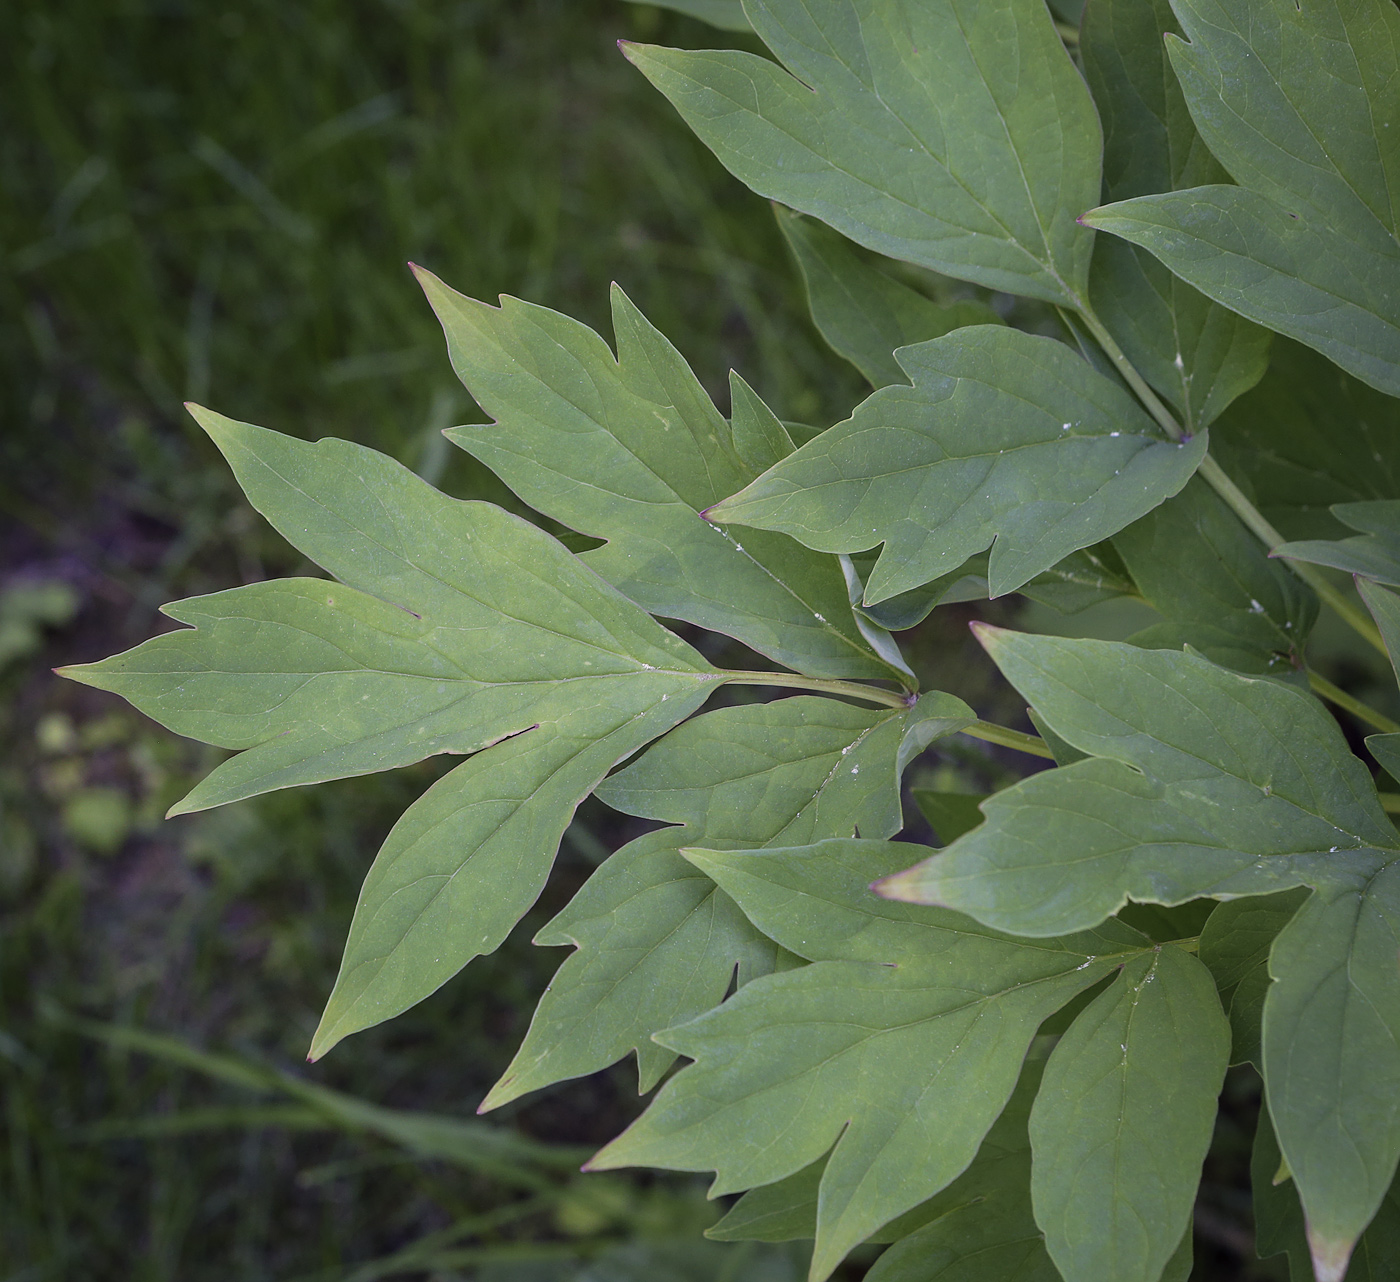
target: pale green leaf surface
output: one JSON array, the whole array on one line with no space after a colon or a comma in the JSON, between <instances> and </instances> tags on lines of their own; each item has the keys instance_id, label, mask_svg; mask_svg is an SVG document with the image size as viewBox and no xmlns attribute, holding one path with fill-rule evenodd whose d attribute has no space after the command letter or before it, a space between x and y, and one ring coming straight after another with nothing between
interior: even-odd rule
<instances>
[{"instance_id":1,"label":"pale green leaf surface","mask_svg":"<svg viewBox=\"0 0 1400 1282\"><path fill-rule=\"evenodd\" d=\"M1000 929L1047 935L1090 926L1118 909L1128 899L1173 905L1196 897L1265 893L1301 884L1355 884L1395 857L1400 844L1364 767L1348 750L1336 723L1311 696L1278 682L1235 674L1197 656L1099 641L1028 636L983 627L982 640L1004 673L1053 729L1091 759L1033 776L985 802L986 823L939 854L881 884L886 893L956 908Z\"/></svg>"},{"instance_id":2,"label":"pale green leaf surface","mask_svg":"<svg viewBox=\"0 0 1400 1282\"><path fill-rule=\"evenodd\" d=\"M1031 1153L1026 1121L1040 1082L1039 1064L1028 1064L1003 1113L987 1134L972 1165L947 1188L914 1213L930 1221L893 1244L866 1275L867 1282L1061 1282L1061 1277L1045 1249L1043 1238L1033 1218L1030 1193Z\"/></svg>"},{"instance_id":3,"label":"pale green leaf surface","mask_svg":"<svg viewBox=\"0 0 1400 1282\"><path fill-rule=\"evenodd\" d=\"M1136 645L1177 650L1188 644L1216 662L1246 672L1274 675L1291 674L1317 618L1318 603L1313 591L1277 560L1270 559L1258 540L1203 481L1195 477L1181 492L1114 537L1114 542L1143 598L1168 620L1131 638Z\"/></svg>"},{"instance_id":4,"label":"pale green leaf surface","mask_svg":"<svg viewBox=\"0 0 1400 1282\"><path fill-rule=\"evenodd\" d=\"M1263 1026L1264 1076L1321 1259L1340 1259L1369 1220L1392 1177L1400 1144L1400 975L1395 964L1400 911L1395 884L1400 842L1364 767L1348 752L1335 721L1310 697L1278 682L1235 675L1196 656L986 630L986 644L1005 674L1059 733L1094 759L1032 777L986 802L987 822L940 854L882 884L885 893L957 908L999 928L1050 934L1088 925L1132 899L1171 904L1199 896L1234 897L1311 884L1318 892L1279 937L1272 952Z\"/></svg>"},{"instance_id":5,"label":"pale green leaf surface","mask_svg":"<svg viewBox=\"0 0 1400 1282\"><path fill-rule=\"evenodd\" d=\"M629 0L630 3L648 4L682 13L721 29L739 32L748 32L752 30L743 10L742 0Z\"/></svg>"},{"instance_id":6,"label":"pale green leaf surface","mask_svg":"<svg viewBox=\"0 0 1400 1282\"><path fill-rule=\"evenodd\" d=\"M642 1091L651 1089L675 1055L651 1040L651 1034L697 1016L721 1002L737 967L763 971L762 954L775 946L756 931L713 882L677 854L679 846L697 843L802 843L861 831L869 836L890 837L901 827L899 778L907 759L933 740L974 720L972 711L948 695L930 694L905 713L857 708L834 700L800 696L716 711L688 721L598 788L598 797L626 813L679 825L637 840L605 861L577 896L535 939L540 945L573 945L579 950L566 960L542 999L519 1052L482 1106L489 1109L558 1080L594 1072L636 1050Z\"/></svg>"},{"instance_id":7,"label":"pale green leaf surface","mask_svg":"<svg viewBox=\"0 0 1400 1282\"><path fill-rule=\"evenodd\" d=\"M1089 301L1137 369L1176 410L1189 433L1209 425L1234 398L1258 382L1267 364L1269 332L1212 301L1175 276L1146 251L1113 237L1099 237L1095 242ZM1085 72L1104 126L1104 200L1115 201L1223 180L1225 174L1198 136L1175 76L1168 64L1162 33L1179 30L1167 0L1096 0L1082 25L1080 49Z\"/></svg>"},{"instance_id":8,"label":"pale green leaf surface","mask_svg":"<svg viewBox=\"0 0 1400 1282\"><path fill-rule=\"evenodd\" d=\"M1175 8L1189 41L1168 40L1171 59L1197 128L1239 187L1216 184L1118 202L1086 215L1085 222L1147 248L1184 280L1240 314L1311 345L1361 379L1390 394L1400 391L1400 253L1397 237L1397 197L1400 193L1400 141L1388 127L1400 118L1400 15L1387 0L1299 5L1235 0L1177 0Z\"/></svg>"},{"instance_id":9,"label":"pale green leaf surface","mask_svg":"<svg viewBox=\"0 0 1400 1282\"><path fill-rule=\"evenodd\" d=\"M945 1186L967 1166L1010 1095L1031 1039L1043 1019L1142 945L1142 936L1113 922L1098 932L1056 941L1013 940L954 914L882 902L868 891L868 881L889 863L888 843L849 840L758 852L691 851L687 855L715 879L767 936L816 964L751 983L713 1013L659 1036L661 1041L697 1061L665 1086L647 1113L589 1164L597 1168L642 1164L685 1170L716 1170L715 1194L774 1182L806 1167L836 1144L822 1179L812 1277L824 1279L855 1244Z\"/></svg>"},{"instance_id":10,"label":"pale green leaf surface","mask_svg":"<svg viewBox=\"0 0 1400 1282\"><path fill-rule=\"evenodd\" d=\"M392 768L438 753L480 753L440 781L403 816L381 851L362 891L339 978L312 1050L318 1057L346 1035L396 1014L432 992L474 956L495 949L538 894L573 810L612 766L695 711L720 677L702 658L535 527L490 505L449 499L385 456L341 441L308 443L200 411L201 421L224 451L254 505L299 548L342 580L291 579L255 585L169 606L167 613L194 628L157 637L127 654L70 671L81 680L118 692L177 732L243 751L217 768L175 809L196 810L274 789Z\"/></svg>"},{"instance_id":11,"label":"pale green leaf surface","mask_svg":"<svg viewBox=\"0 0 1400 1282\"><path fill-rule=\"evenodd\" d=\"M1358 885L1325 887L1306 902L1277 938L1269 958L1270 986L1263 1010L1263 1053L1266 1090L1279 1141L1302 1199L1315 1266L1321 1278L1329 1265L1342 1260L1378 1210L1394 1178L1400 1151L1400 914L1400 867L1391 863Z\"/></svg>"},{"instance_id":12,"label":"pale green leaf surface","mask_svg":"<svg viewBox=\"0 0 1400 1282\"><path fill-rule=\"evenodd\" d=\"M965 0L895 0L878 6L839 0L751 0L745 13L782 65L745 53L624 45L625 51L734 175L760 194L819 218L850 238L883 254L996 289L1070 305L1084 293L1093 236L1074 222L1098 198L1100 130L1092 102L1040 0L1010 0L993 6Z\"/></svg>"},{"instance_id":13,"label":"pale green leaf surface","mask_svg":"<svg viewBox=\"0 0 1400 1282\"><path fill-rule=\"evenodd\" d=\"M1212 453L1271 523L1292 540L1339 539L1347 532L1330 505L1400 498L1400 400L1384 395L1342 371L1319 354L1286 338L1274 342L1268 375L1229 409L1212 430Z\"/></svg>"},{"instance_id":14,"label":"pale green leaf surface","mask_svg":"<svg viewBox=\"0 0 1400 1282\"><path fill-rule=\"evenodd\" d=\"M1251 1162L1257 1252L1261 1258L1287 1253L1292 1282L1315 1282L1301 1206L1292 1180L1273 1183L1282 1158L1266 1109L1260 1115ZM1400 1258L1400 1182L1393 1182L1377 1213L1353 1251L1346 1274L1347 1282L1391 1282L1396 1260Z\"/></svg>"},{"instance_id":15,"label":"pale green leaf surface","mask_svg":"<svg viewBox=\"0 0 1400 1282\"><path fill-rule=\"evenodd\" d=\"M840 568L834 559L806 551L779 534L736 539L703 520L698 512L742 487L780 455L787 434L751 412L733 433L676 350L614 286L612 297L617 358L593 330L557 312L504 296L497 308L466 298L421 269L418 276L443 326L455 372L494 422L453 429L448 438L489 467L534 509L606 544L579 558L647 611L726 633L779 662L817 676L845 678L890 676L890 668L872 653L852 617Z\"/></svg>"},{"instance_id":16,"label":"pale green leaf surface","mask_svg":"<svg viewBox=\"0 0 1400 1282\"><path fill-rule=\"evenodd\" d=\"M1310 893L1302 887L1272 895L1244 897L1218 905L1200 933L1198 956L1211 971L1229 1015L1232 1033L1231 1065L1249 1062L1263 1069L1261 1037L1263 1006L1271 982L1268 972L1268 956L1274 940Z\"/></svg>"},{"instance_id":17,"label":"pale green leaf surface","mask_svg":"<svg viewBox=\"0 0 1400 1282\"><path fill-rule=\"evenodd\" d=\"M968 299L941 305L860 258L845 238L816 222L775 207L776 216L802 274L814 323L822 336L835 351L856 366L875 389L906 380L892 353L898 348L925 341L967 325L1001 323L999 316L986 304Z\"/></svg>"},{"instance_id":18,"label":"pale green leaf surface","mask_svg":"<svg viewBox=\"0 0 1400 1282\"><path fill-rule=\"evenodd\" d=\"M201 420L224 451L252 502L295 545L342 581L287 579L227 591L166 607L166 614L195 627L154 638L124 655L66 670L66 675L120 694L178 733L244 751L217 767L174 811L179 814L280 788L391 768L441 752L470 753L532 727L597 710L602 734L670 698L680 706L720 677L699 655L592 573L545 532L488 504L463 502L443 496L397 463L371 450L333 439L311 444L201 411Z\"/></svg>"},{"instance_id":19,"label":"pale green leaf surface","mask_svg":"<svg viewBox=\"0 0 1400 1282\"><path fill-rule=\"evenodd\" d=\"M1082 1011L1051 1053L1031 1115L1029 1133L1034 1156L1031 1184L1036 1220L1045 1231L1047 1250L1065 1277L1081 1282L1157 1282L1188 1230L1202 1164L1211 1139L1218 1095L1229 1057L1230 1031L1209 971L1186 952L1168 945L1129 961L1111 986Z\"/></svg>"},{"instance_id":20,"label":"pale green leaf surface","mask_svg":"<svg viewBox=\"0 0 1400 1282\"><path fill-rule=\"evenodd\" d=\"M900 351L899 358L913 385L882 388L851 415L707 513L712 520L780 531L811 547L847 554L885 545L866 585L866 602L875 604L949 573L990 545L989 586L994 597L1015 590L1078 549L1100 542L1181 489L1205 455L1206 433L1183 445L1164 441L1134 400L1060 343L1007 328L977 325Z\"/></svg>"},{"instance_id":21,"label":"pale green leaf surface","mask_svg":"<svg viewBox=\"0 0 1400 1282\"><path fill-rule=\"evenodd\" d=\"M720 1221L706 1231L706 1236L716 1240L782 1242L815 1238L820 1186L827 1160L826 1155L783 1179L751 1189L743 1194Z\"/></svg>"},{"instance_id":22,"label":"pale green leaf surface","mask_svg":"<svg viewBox=\"0 0 1400 1282\"><path fill-rule=\"evenodd\" d=\"M580 708L573 716L531 729L471 758L439 781L405 812L387 838L362 886L336 983L312 1043L311 1056L318 1059L345 1036L395 1016L429 995L477 956L493 952L542 891L561 838L577 807L612 767L700 705L703 691L640 712L611 704Z\"/></svg>"},{"instance_id":23,"label":"pale green leaf surface","mask_svg":"<svg viewBox=\"0 0 1400 1282\"><path fill-rule=\"evenodd\" d=\"M1286 543L1276 549L1276 555L1327 566L1393 586L1400 586L1400 500L1333 504L1332 513L1348 527L1361 532L1358 536L1337 540L1305 540Z\"/></svg>"}]
</instances>

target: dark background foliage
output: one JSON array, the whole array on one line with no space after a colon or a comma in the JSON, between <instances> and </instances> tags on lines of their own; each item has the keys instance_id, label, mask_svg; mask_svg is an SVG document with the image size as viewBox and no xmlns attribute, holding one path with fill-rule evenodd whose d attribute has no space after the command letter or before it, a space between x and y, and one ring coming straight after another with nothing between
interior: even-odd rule
<instances>
[{"instance_id":1,"label":"dark background foliage","mask_svg":"<svg viewBox=\"0 0 1400 1282\"><path fill-rule=\"evenodd\" d=\"M270 1067L392 1107L468 1117L513 1050L560 955L527 940L629 830L599 803L588 803L564 841L560 875L509 943L407 1016L357 1037L314 1068L300 1062L338 961L360 879L393 819L440 771L433 762L390 776L280 794L167 824L159 816L212 762L210 752L167 734L114 699L52 678L50 666L116 652L165 627L160 602L308 568L257 519L179 403L187 398L295 435L342 435L389 452L453 493L519 505L438 431L480 414L452 378L436 324L403 265L413 259L478 298L509 290L606 328L606 284L614 279L683 350L722 406L733 365L787 418L834 422L861 396L859 379L817 339L769 209L732 182L613 47L620 36L705 45L714 33L677 15L609 0L241 0L218 6L179 0L12 0L0 63L0 669L0 1280L444 1277L643 1277L788 1276L781 1258L666 1255L714 1216L695 1181L647 1176L579 1182L557 1167L534 1193L288 1106L284 1091L229 1079L229 1063ZM599 1145L636 1112L635 1079L625 1067L506 1110L501 1122L549 1144ZM1232 1079L1243 1123L1225 1121L1198 1226L1210 1276L1243 1277L1250 1243L1244 1178L1253 1083ZM920 645L938 656L938 682L1004 722L1019 715L966 638L961 606ZM1007 763L968 748L919 763L919 782L974 791L1005 782ZM157 1055L121 1041L132 1027L170 1038ZM178 1046L217 1048L233 1061L177 1063Z\"/></svg>"}]
</instances>

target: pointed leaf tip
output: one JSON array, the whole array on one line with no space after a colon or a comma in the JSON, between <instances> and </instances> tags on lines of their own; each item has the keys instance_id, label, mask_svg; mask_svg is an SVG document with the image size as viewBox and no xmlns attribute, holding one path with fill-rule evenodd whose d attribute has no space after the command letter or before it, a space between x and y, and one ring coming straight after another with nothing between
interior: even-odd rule
<instances>
[{"instance_id":1,"label":"pointed leaf tip","mask_svg":"<svg viewBox=\"0 0 1400 1282\"><path fill-rule=\"evenodd\" d=\"M1329 1240L1309 1228L1308 1239L1316 1282L1342 1282L1346 1275L1354 1241Z\"/></svg>"}]
</instances>

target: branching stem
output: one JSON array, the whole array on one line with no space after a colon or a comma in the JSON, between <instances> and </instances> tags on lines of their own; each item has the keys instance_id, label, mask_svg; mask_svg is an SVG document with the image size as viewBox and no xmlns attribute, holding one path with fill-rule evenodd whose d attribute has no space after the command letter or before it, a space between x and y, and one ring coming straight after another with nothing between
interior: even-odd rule
<instances>
[{"instance_id":1,"label":"branching stem","mask_svg":"<svg viewBox=\"0 0 1400 1282\"><path fill-rule=\"evenodd\" d=\"M1081 319L1148 411L1171 440L1180 442L1187 437L1173 415L1142 377L1089 305L1081 300L1079 308ZM1272 554L1286 541L1208 453L1197 471ZM1386 651L1380 633L1366 613L1354 604L1314 566L1282 557L1297 576L1310 586L1347 624L1383 655Z\"/></svg>"}]
</instances>

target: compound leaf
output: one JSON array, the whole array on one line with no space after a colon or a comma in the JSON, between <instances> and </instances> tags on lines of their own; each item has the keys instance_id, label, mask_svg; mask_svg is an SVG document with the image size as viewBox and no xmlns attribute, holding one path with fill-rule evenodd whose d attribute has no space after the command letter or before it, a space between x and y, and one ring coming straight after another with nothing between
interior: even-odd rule
<instances>
[{"instance_id":1,"label":"compound leaf","mask_svg":"<svg viewBox=\"0 0 1400 1282\"><path fill-rule=\"evenodd\" d=\"M887 1222L935 1194L966 1168L1012 1091L1031 1040L1043 1019L1143 945L1142 936L1114 922L1093 933L1055 941L1016 940L989 931L956 914L880 901L866 887L890 858L887 842L835 840L793 850L688 852L766 935L814 964L752 982L717 1010L658 1038L695 1061L664 1087L645 1115L592 1161L594 1169L643 1164L683 1170L716 1170L715 1194L771 1183L810 1165L835 1145L821 1179L812 1278L825 1279L848 1251Z\"/></svg>"},{"instance_id":2,"label":"compound leaf","mask_svg":"<svg viewBox=\"0 0 1400 1282\"><path fill-rule=\"evenodd\" d=\"M614 286L612 299L617 358L591 329L550 309L504 297L499 308L468 299L420 269L419 280L444 327L454 370L494 423L452 429L448 438L489 467L532 507L581 533L607 541L579 558L644 609L725 633L778 661L814 675L838 678L892 676L891 668L875 655L854 621L839 564L771 534L737 541L703 520L697 513L745 484L791 446L782 430L755 441L756 423L738 441L678 352Z\"/></svg>"},{"instance_id":3,"label":"compound leaf","mask_svg":"<svg viewBox=\"0 0 1400 1282\"><path fill-rule=\"evenodd\" d=\"M1103 540L1183 488L1205 453L1206 433L1182 444L1165 441L1129 395L1060 343L1007 328L979 325L899 351L898 358L913 384L882 388L855 409L854 414L773 467L742 491L709 510L709 519L785 532L809 547L850 554L885 545L865 587L866 603L884 601L958 569L974 554L992 546L987 576L993 597L1015 590L1071 553Z\"/></svg>"},{"instance_id":4,"label":"compound leaf","mask_svg":"<svg viewBox=\"0 0 1400 1282\"><path fill-rule=\"evenodd\" d=\"M753 190L821 220L870 249L989 287L1073 306L1084 292L1093 237L1074 220L1098 198L1101 133L1093 104L1041 0L1009 0L992 6L965 0L895 0L881 5L856 5L847 0L751 0L745 10L755 30L782 63L731 50L694 52L630 44L623 49L730 171Z\"/></svg>"},{"instance_id":5,"label":"compound leaf","mask_svg":"<svg viewBox=\"0 0 1400 1282\"><path fill-rule=\"evenodd\" d=\"M536 936L537 944L576 946L542 998L524 1043L481 1107L490 1109L553 1082L599 1070L636 1050L642 1091L650 1089L674 1060L674 1053L652 1041L650 1035L708 1011L723 999L736 969L760 974L773 945L756 931L715 883L676 853L681 846L701 842L725 844L802 843L860 832L872 837L892 836L901 826L899 779L907 760L934 739L976 719L969 708L947 695L928 694L908 711L869 710L807 695L716 711L686 722L598 789L598 797L625 813L679 825L636 840L605 861L571 903Z\"/></svg>"},{"instance_id":6,"label":"compound leaf","mask_svg":"<svg viewBox=\"0 0 1400 1282\"><path fill-rule=\"evenodd\" d=\"M1380 1204L1400 1154L1400 1117L1392 1107L1400 1085L1400 975L1395 965L1400 917L1396 870L1400 843L1365 770L1347 750L1337 725L1310 696L1278 682L1237 676L1196 656L1098 642L1022 636L986 628L983 640L1006 675L1057 732L1092 759L1033 777L985 802L986 822L943 852L881 884L882 893L959 908L996 927L1049 934L1086 926L1132 899L1171 904L1202 895L1231 897L1310 884L1317 891L1274 943L1263 1020L1264 1076L1282 1145L1301 1192L1319 1277L1339 1278L1352 1245Z\"/></svg>"},{"instance_id":7,"label":"compound leaf","mask_svg":"<svg viewBox=\"0 0 1400 1282\"><path fill-rule=\"evenodd\" d=\"M1031 1185L1036 1221L1045 1229L1047 1250L1065 1277L1081 1282L1157 1282L1188 1229L1201 1169L1212 1134L1218 1095L1229 1057L1230 1033L1209 970L1183 950L1167 945L1129 961L1112 985L1077 1016L1050 1056L1030 1118L1030 1138L1034 1156Z\"/></svg>"},{"instance_id":8,"label":"compound leaf","mask_svg":"<svg viewBox=\"0 0 1400 1282\"><path fill-rule=\"evenodd\" d=\"M1400 13L1387 1L1258 4L1255 0L1173 0L1188 42L1169 37L1170 57L1197 128L1239 187L1216 183L1109 204L1085 216L1085 222L1147 248L1181 278L1238 313L1308 344L1373 386L1392 395L1400 393L1400 252L1396 220L1400 194L1400 140L1388 128L1400 116Z\"/></svg>"},{"instance_id":9,"label":"compound leaf","mask_svg":"<svg viewBox=\"0 0 1400 1282\"><path fill-rule=\"evenodd\" d=\"M1212 301L1173 274L1143 249L1114 237L1096 239L1089 293L1092 305L1139 371L1176 408L1189 433L1209 425L1233 399L1259 381L1267 365L1270 332ZM1166 55L1162 33L1179 31L1168 0L1096 0L1083 22L1080 47L1085 72L1104 126L1104 200L1116 201L1226 180L1226 174L1200 139Z\"/></svg>"},{"instance_id":10,"label":"compound leaf","mask_svg":"<svg viewBox=\"0 0 1400 1282\"><path fill-rule=\"evenodd\" d=\"M965 325L1001 323L999 315L985 304L972 299L940 304L861 259L845 238L821 224L775 207L779 224L796 259L803 278L814 323L824 339L839 354L856 366L875 389L904 381L904 374L893 355L895 349L935 338Z\"/></svg>"},{"instance_id":11,"label":"compound leaf","mask_svg":"<svg viewBox=\"0 0 1400 1282\"><path fill-rule=\"evenodd\" d=\"M537 528L490 505L449 499L385 456L342 441L307 443L199 410L199 419L224 452L253 504L296 546L341 580L288 579L255 585L169 606L166 612L195 628L158 637L124 655L67 671L77 679L120 693L172 730L243 752L220 765L175 810L191 811L294 785L393 768L439 753L482 753L441 780L399 820L362 890L343 965L313 1051L421 1001L473 956L495 948L537 895L572 811L614 764L692 713L721 677L717 670Z\"/></svg>"}]
</instances>

